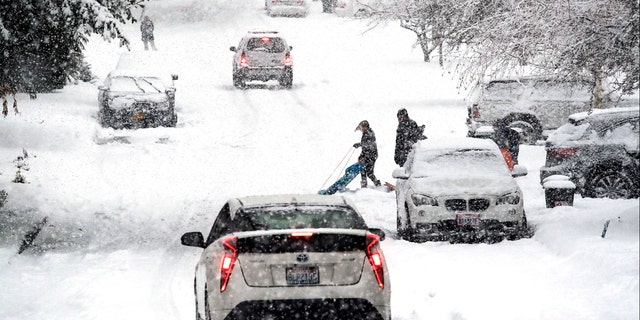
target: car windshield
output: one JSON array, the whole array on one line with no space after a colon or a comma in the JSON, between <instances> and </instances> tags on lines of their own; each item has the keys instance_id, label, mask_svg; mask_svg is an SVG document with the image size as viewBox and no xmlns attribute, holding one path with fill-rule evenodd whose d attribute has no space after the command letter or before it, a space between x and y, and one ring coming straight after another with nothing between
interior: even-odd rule
<instances>
[{"instance_id":1,"label":"car windshield","mask_svg":"<svg viewBox=\"0 0 640 320\"><path fill-rule=\"evenodd\" d=\"M481 149L457 149L443 152L442 150L426 150L417 154L412 167L413 176L419 177L424 176L434 176L438 175L457 176L496 175L509 175L508 169L503 158L491 150Z\"/></svg>"},{"instance_id":2,"label":"car windshield","mask_svg":"<svg viewBox=\"0 0 640 320\"><path fill-rule=\"evenodd\" d=\"M265 36L265 37L256 38L252 38L248 40L247 46L247 50L252 51L262 51L272 53L283 53L286 49L284 42L281 38L274 38Z\"/></svg>"},{"instance_id":3,"label":"car windshield","mask_svg":"<svg viewBox=\"0 0 640 320\"><path fill-rule=\"evenodd\" d=\"M152 77L144 77L122 76L111 78L110 90L118 92L133 92L156 93L161 93L165 91L165 88L162 81L158 78Z\"/></svg>"},{"instance_id":4,"label":"car windshield","mask_svg":"<svg viewBox=\"0 0 640 320\"><path fill-rule=\"evenodd\" d=\"M279 206L273 207L246 208L240 211L235 219L235 231L273 230L286 229L319 228L363 229L367 228L365 222L356 212L344 207L312 206Z\"/></svg>"},{"instance_id":5,"label":"car windshield","mask_svg":"<svg viewBox=\"0 0 640 320\"><path fill-rule=\"evenodd\" d=\"M512 99L519 96L524 92L525 84L512 80L506 80L504 81L492 81L487 84L485 88L485 99Z\"/></svg>"}]
</instances>

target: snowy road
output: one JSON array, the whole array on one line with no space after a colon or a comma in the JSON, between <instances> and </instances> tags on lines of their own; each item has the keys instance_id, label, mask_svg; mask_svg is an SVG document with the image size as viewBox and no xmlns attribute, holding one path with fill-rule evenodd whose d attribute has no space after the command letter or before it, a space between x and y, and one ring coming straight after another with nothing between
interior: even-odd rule
<instances>
[{"instance_id":1,"label":"snowy road","mask_svg":"<svg viewBox=\"0 0 640 320\"><path fill-rule=\"evenodd\" d=\"M423 63L421 51L410 48L415 35L393 24L366 32L367 24L321 13L320 1L312 2L312 12L307 18L271 18L265 15L261 0L246 1L152 0L147 11L156 23L156 47L181 76L177 83L178 127L130 131L99 128L96 118L97 84L81 84L32 100L20 95L21 115L0 120L0 155L0 188L9 191L9 202L0 212L0 320L36 319L193 319L193 270L200 251L179 245L179 237L186 231L207 231L220 207L229 197L253 194L317 192L360 134L353 131L360 120L368 119L377 136L380 155L375 172L382 181L391 181L397 108L406 107L412 118L427 125L426 134L431 140L466 135L464 93L459 93L454 80L435 64ZM370 226L384 228L392 235L383 244L391 275L393 320L449 319L454 320L502 319L637 319L639 315L638 202L634 200L577 199L574 207L546 209L537 174L545 155L542 146L523 146L519 160L530 170L529 176L517 179L525 195L525 210L536 231L534 238L490 244L410 243L395 239L395 194L369 189L345 193L354 199ZM248 29L279 29L293 47L294 81L292 90L284 90L274 83L250 85L247 90L237 90L231 84L231 55L230 49ZM87 57L100 80L114 67L122 48L95 40L87 47ZM25 232L45 215L50 220L30 250L21 256L14 255ZM15 171L13 161L23 148L31 154L26 185L8 183ZM127 28L134 50L141 50L137 24ZM613 217L608 238L601 239L602 222Z\"/></svg>"}]
</instances>

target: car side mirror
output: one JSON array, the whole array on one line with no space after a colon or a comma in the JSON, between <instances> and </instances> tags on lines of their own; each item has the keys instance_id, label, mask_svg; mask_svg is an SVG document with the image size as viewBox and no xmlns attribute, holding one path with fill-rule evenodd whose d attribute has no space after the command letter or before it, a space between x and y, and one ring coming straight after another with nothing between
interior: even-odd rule
<instances>
[{"instance_id":1,"label":"car side mirror","mask_svg":"<svg viewBox=\"0 0 640 320\"><path fill-rule=\"evenodd\" d=\"M380 237L380 241L384 241L386 237L386 235L384 231L382 229L378 228L369 228L368 230L369 232L374 234Z\"/></svg>"},{"instance_id":2,"label":"car side mirror","mask_svg":"<svg viewBox=\"0 0 640 320\"><path fill-rule=\"evenodd\" d=\"M293 49L292 46L289 46L289 50L291 51Z\"/></svg>"},{"instance_id":3,"label":"car side mirror","mask_svg":"<svg viewBox=\"0 0 640 320\"><path fill-rule=\"evenodd\" d=\"M512 177L518 177L525 176L529 173L528 172L527 168L521 165L514 165L514 167L511 173Z\"/></svg>"},{"instance_id":4,"label":"car side mirror","mask_svg":"<svg viewBox=\"0 0 640 320\"><path fill-rule=\"evenodd\" d=\"M231 46L230 49L230 51L235 52L237 51L235 50L237 50L235 46Z\"/></svg>"},{"instance_id":5,"label":"car side mirror","mask_svg":"<svg viewBox=\"0 0 640 320\"><path fill-rule=\"evenodd\" d=\"M176 74L172 74L171 77L173 81L174 79L174 81L179 79L178 75Z\"/></svg>"},{"instance_id":6,"label":"car side mirror","mask_svg":"<svg viewBox=\"0 0 640 320\"><path fill-rule=\"evenodd\" d=\"M392 177L396 179L408 179L409 177L409 175L404 168L398 168L400 169L395 169L392 173Z\"/></svg>"},{"instance_id":7,"label":"car side mirror","mask_svg":"<svg viewBox=\"0 0 640 320\"><path fill-rule=\"evenodd\" d=\"M184 234L181 238L181 241L182 245L196 247L204 248L205 247L204 238L201 232L189 232Z\"/></svg>"}]
</instances>

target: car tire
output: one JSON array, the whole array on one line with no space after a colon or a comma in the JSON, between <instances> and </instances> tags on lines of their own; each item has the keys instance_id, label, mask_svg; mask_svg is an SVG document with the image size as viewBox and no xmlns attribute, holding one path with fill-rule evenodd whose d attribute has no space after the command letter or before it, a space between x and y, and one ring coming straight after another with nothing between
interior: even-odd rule
<instances>
[{"instance_id":1,"label":"car tire","mask_svg":"<svg viewBox=\"0 0 640 320\"><path fill-rule=\"evenodd\" d=\"M292 87L293 78L293 74L292 69L288 68L286 68L279 82L281 86L282 86L289 89L290 88Z\"/></svg>"},{"instance_id":2,"label":"car tire","mask_svg":"<svg viewBox=\"0 0 640 320\"><path fill-rule=\"evenodd\" d=\"M233 83L234 87L241 89L245 88L246 84L246 83L243 77L237 74L233 74Z\"/></svg>"},{"instance_id":3,"label":"car tire","mask_svg":"<svg viewBox=\"0 0 640 320\"><path fill-rule=\"evenodd\" d=\"M513 128L518 128L522 131L520 139L522 144L535 145L542 135L542 128L538 121L535 117L528 115L513 115L505 119L509 126Z\"/></svg>"},{"instance_id":4,"label":"car tire","mask_svg":"<svg viewBox=\"0 0 640 320\"><path fill-rule=\"evenodd\" d=\"M633 197L633 193L636 187L634 182L626 171L609 168L604 170L598 170L589 181L584 193L586 197L618 199L627 199Z\"/></svg>"}]
</instances>

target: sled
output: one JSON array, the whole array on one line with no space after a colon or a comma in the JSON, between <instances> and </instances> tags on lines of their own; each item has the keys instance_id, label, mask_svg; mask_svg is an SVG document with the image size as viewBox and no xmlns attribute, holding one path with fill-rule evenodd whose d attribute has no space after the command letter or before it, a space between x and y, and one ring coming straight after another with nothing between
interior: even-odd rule
<instances>
[{"instance_id":1,"label":"sled","mask_svg":"<svg viewBox=\"0 0 640 320\"><path fill-rule=\"evenodd\" d=\"M323 195L330 195L340 191L344 190L349 183L364 169L365 165L362 163L356 163L346 168L345 174L329 187L329 188L318 191L318 194Z\"/></svg>"}]
</instances>

